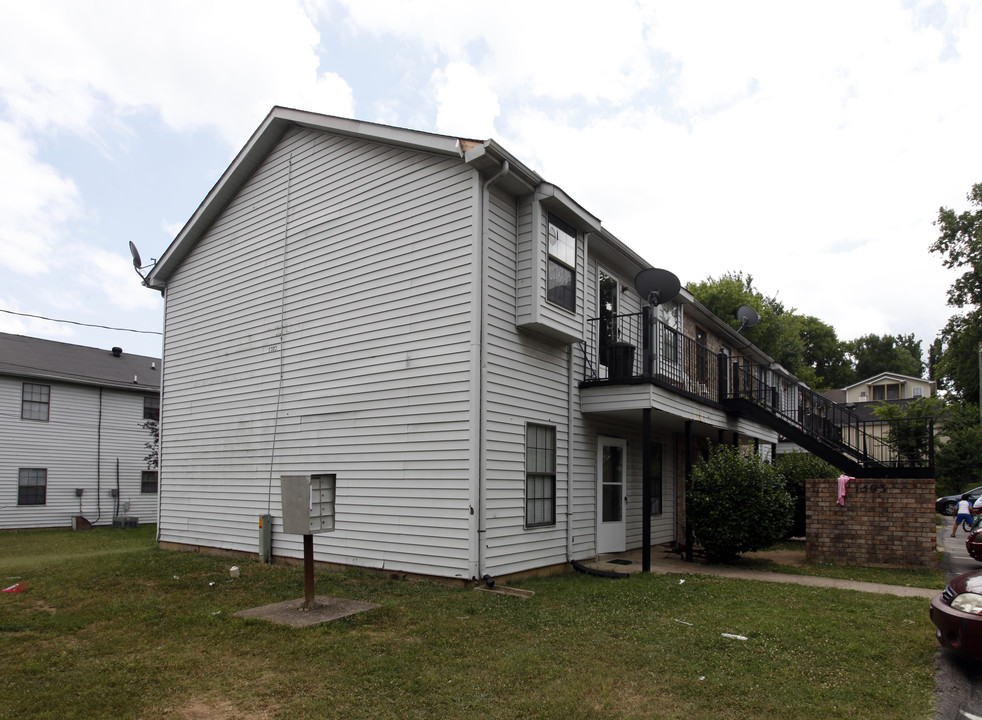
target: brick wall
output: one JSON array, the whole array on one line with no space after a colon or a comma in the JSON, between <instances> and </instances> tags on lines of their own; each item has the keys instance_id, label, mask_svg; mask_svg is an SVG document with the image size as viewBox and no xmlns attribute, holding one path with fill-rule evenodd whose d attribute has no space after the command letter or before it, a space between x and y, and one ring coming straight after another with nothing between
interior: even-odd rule
<instances>
[{"instance_id":1,"label":"brick wall","mask_svg":"<svg viewBox=\"0 0 982 720\"><path fill-rule=\"evenodd\" d=\"M806 556L808 561L849 565L899 567L936 567L935 479L866 479L858 478L848 483L843 507L837 504L838 490L837 479L819 479L806 481Z\"/></svg>"}]
</instances>

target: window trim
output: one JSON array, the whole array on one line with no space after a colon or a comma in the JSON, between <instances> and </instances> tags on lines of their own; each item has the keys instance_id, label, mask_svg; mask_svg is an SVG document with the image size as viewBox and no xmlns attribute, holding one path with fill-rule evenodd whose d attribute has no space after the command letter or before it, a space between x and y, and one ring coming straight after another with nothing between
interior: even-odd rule
<instances>
[{"instance_id":1,"label":"window trim","mask_svg":"<svg viewBox=\"0 0 982 720\"><path fill-rule=\"evenodd\" d=\"M141 470L141 494L159 494L159 478L158 471L154 470ZM153 490L147 490L151 482ZM148 480L148 475L152 475L152 480Z\"/></svg>"},{"instance_id":2,"label":"window trim","mask_svg":"<svg viewBox=\"0 0 982 720\"><path fill-rule=\"evenodd\" d=\"M39 422L50 422L50 396L51 386L46 384L34 383L26 381L22 383L22 395L21 418L23 420ZM43 390L44 400L37 400L28 398L28 388L34 389L35 388ZM35 409L43 407L44 411L44 417L33 417L32 414L27 412L28 407Z\"/></svg>"},{"instance_id":3,"label":"window trim","mask_svg":"<svg viewBox=\"0 0 982 720\"><path fill-rule=\"evenodd\" d=\"M35 468L27 467L25 468L18 468L18 483L17 506L42 506L46 505L47 476L47 468ZM40 480L43 482L36 482L32 484L25 484L25 480ZM25 500L28 496L35 496L26 501ZM40 501L36 496L40 495ZM33 477L32 474L38 474Z\"/></svg>"},{"instance_id":4,"label":"window trim","mask_svg":"<svg viewBox=\"0 0 982 720\"><path fill-rule=\"evenodd\" d=\"M557 487L556 476L558 451L557 444L558 435L556 426L530 422L525 425L525 464L524 497L524 528L535 529L555 526L557 522ZM551 448L548 443L544 446L533 445L532 430L544 430L547 434L545 439L551 442ZM543 450L551 453L551 458L546 457L545 467L534 467L534 450ZM540 481L545 480L545 494L539 496L530 493L531 481ZM546 503L542 515L545 519L531 522L543 509L542 502Z\"/></svg>"},{"instance_id":5,"label":"window trim","mask_svg":"<svg viewBox=\"0 0 982 720\"><path fill-rule=\"evenodd\" d=\"M159 421L160 405L160 400L159 395L145 395L143 398L143 420ZM152 401L155 405L148 408L148 401ZM150 411L148 416L148 410Z\"/></svg>"},{"instance_id":6,"label":"window trim","mask_svg":"<svg viewBox=\"0 0 982 720\"><path fill-rule=\"evenodd\" d=\"M545 280L546 290L546 302L575 314L577 307L577 231L574 227L551 212L547 215L546 242L546 276ZM551 252L551 231L552 227L572 237L572 266L565 259ZM563 301L554 297L554 289L551 283L552 274L551 270L553 265L562 270L570 273L570 290L568 300Z\"/></svg>"}]
</instances>

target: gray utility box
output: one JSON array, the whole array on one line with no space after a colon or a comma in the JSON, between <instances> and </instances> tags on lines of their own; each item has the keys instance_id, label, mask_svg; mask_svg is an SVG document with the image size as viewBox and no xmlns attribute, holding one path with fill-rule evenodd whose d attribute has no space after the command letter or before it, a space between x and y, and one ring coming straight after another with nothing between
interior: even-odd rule
<instances>
[{"instance_id":1,"label":"gray utility box","mask_svg":"<svg viewBox=\"0 0 982 720\"><path fill-rule=\"evenodd\" d=\"M305 475L281 476L281 498L284 533L304 535L335 531L335 519L336 476L331 474Z\"/></svg>"}]
</instances>

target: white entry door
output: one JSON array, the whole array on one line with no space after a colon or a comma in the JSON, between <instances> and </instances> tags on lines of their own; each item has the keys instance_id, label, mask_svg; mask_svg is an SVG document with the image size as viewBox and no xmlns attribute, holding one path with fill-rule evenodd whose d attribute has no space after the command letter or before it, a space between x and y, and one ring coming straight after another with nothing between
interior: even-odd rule
<instances>
[{"instance_id":1,"label":"white entry door","mask_svg":"<svg viewBox=\"0 0 982 720\"><path fill-rule=\"evenodd\" d=\"M626 440L607 437L600 437L598 444L597 477L597 553L623 552L626 548Z\"/></svg>"}]
</instances>

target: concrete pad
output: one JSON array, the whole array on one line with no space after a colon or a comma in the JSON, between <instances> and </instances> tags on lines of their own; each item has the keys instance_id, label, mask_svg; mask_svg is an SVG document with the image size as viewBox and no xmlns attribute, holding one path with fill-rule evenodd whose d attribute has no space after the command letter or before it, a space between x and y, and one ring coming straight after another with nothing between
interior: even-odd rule
<instances>
[{"instance_id":1,"label":"concrete pad","mask_svg":"<svg viewBox=\"0 0 982 720\"><path fill-rule=\"evenodd\" d=\"M310 610L301 610L304 599L291 600L256 608L235 612L236 617L255 618L299 628L332 621L382 607L378 604L315 595L314 600L317 607Z\"/></svg>"}]
</instances>

